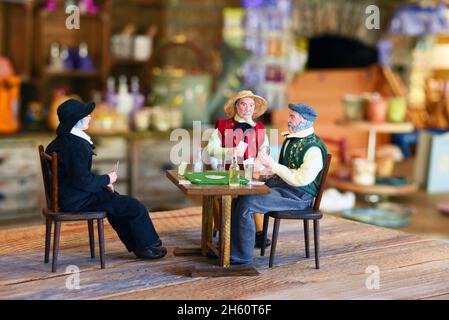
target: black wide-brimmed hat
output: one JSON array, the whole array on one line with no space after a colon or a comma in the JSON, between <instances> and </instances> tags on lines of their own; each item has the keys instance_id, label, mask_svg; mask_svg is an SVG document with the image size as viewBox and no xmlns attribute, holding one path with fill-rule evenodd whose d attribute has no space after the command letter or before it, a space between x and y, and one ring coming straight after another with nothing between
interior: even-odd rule
<instances>
[{"instance_id":1,"label":"black wide-brimmed hat","mask_svg":"<svg viewBox=\"0 0 449 320\"><path fill-rule=\"evenodd\" d=\"M95 107L95 103L91 102L86 104L78 100L74 99L68 99L59 106L57 110L57 114L60 122L58 126L56 131L57 135L65 134L70 132L77 122L87 116L93 111Z\"/></svg>"}]
</instances>

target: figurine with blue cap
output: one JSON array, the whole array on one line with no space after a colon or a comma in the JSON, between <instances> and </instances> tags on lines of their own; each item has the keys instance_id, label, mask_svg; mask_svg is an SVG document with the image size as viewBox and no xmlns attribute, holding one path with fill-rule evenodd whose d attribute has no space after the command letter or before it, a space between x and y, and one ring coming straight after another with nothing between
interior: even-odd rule
<instances>
[{"instance_id":1,"label":"figurine with blue cap","mask_svg":"<svg viewBox=\"0 0 449 320\"><path fill-rule=\"evenodd\" d=\"M289 131L282 133L286 138L282 145L278 163L266 153L259 153L258 158L263 165L274 173L273 177L268 180L267 184L271 190L271 194L242 196L238 197L233 203L232 213L231 244L231 264L252 264L254 241L254 223L253 216L255 212L264 214L271 211L301 210L311 208L318 193L318 187L322 177L322 172L327 156L327 148L323 141L315 134L313 126L317 118L317 112L305 103L289 104L288 125Z\"/></svg>"}]
</instances>

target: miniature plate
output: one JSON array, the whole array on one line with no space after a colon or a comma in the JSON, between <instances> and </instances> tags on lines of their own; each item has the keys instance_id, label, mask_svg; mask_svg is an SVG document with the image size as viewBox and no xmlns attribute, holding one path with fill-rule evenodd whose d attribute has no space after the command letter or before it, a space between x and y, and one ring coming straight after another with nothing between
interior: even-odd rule
<instances>
[{"instance_id":1,"label":"miniature plate","mask_svg":"<svg viewBox=\"0 0 449 320\"><path fill-rule=\"evenodd\" d=\"M206 175L205 177L209 179L213 179L218 180L226 178L226 176L218 175Z\"/></svg>"}]
</instances>

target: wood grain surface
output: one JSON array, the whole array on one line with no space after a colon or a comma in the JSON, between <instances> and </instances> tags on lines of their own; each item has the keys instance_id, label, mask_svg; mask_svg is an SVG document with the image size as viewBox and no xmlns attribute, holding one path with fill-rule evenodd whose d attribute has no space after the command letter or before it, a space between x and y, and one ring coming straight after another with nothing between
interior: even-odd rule
<instances>
[{"instance_id":1,"label":"wood grain surface","mask_svg":"<svg viewBox=\"0 0 449 320\"><path fill-rule=\"evenodd\" d=\"M358 223L326 215L321 221L321 270L314 270L314 258L305 259L301 223L286 221L281 225L275 267L268 270L268 257L259 257L259 250L254 251L254 265L261 274L255 277L193 278L186 273L189 268L215 265L216 261L203 257L175 257L172 252L175 246L200 246L201 207L194 207L181 210L155 213L150 214L165 246L170 251L164 259L153 261L138 260L126 250L109 224L105 225L107 269L101 270L97 260L90 259L87 229L84 223L68 223L63 226L60 246L59 273L50 273L50 265L43 263L44 225L0 230L0 299L325 299L449 299L449 244L398 231ZM76 265L80 270L80 290L68 290L65 283L69 275L64 272L69 265ZM380 289L367 289L365 282L369 274L365 270L370 266L378 266L380 273Z\"/></svg>"}]
</instances>

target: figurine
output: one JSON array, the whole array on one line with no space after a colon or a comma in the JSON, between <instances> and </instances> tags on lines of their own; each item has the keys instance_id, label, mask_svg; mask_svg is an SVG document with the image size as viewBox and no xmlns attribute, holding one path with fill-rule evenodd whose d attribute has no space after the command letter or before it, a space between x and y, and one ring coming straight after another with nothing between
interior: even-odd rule
<instances>
[{"instance_id":1,"label":"figurine","mask_svg":"<svg viewBox=\"0 0 449 320\"><path fill-rule=\"evenodd\" d=\"M275 175L265 183L271 188L271 194L259 195L239 196L233 203L232 209L231 244L231 264L238 265L246 265L251 264L253 259L254 237L255 226L253 217L255 212L264 214L271 211L301 210L311 208L318 193L318 186L322 177L322 171L327 158L327 149L325 144L314 132L313 125L317 116L317 112L306 104L289 104L288 126L290 131L283 133L286 137L281 149L279 162L277 162L264 152L259 153L258 158L266 168L270 168Z\"/></svg>"},{"instance_id":2,"label":"figurine","mask_svg":"<svg viewBox=\"0 0 449 320\"><path fill-rule=\"evenodd\" d=\"M216 123L216 128L209 140L207 147L209 155L225 162L231 160L234 152L237 151L237 156L241 159L245 159L256 158L259 152L269 147L269 141L262 122L255 122L253 119L261 116L267 110L267 103L265 99L252 93L251 91L243 90L238 93L226 102L224 106L225 112L231 118L225 119L219 119ZM263 222L262 216L256 214L256 247L261 247L263 242L263 236L262 232ZM239 143L244 141L247 145L246 150L242 154L238 148ZM218 209L214 211L215 226L219 225ZM267 240L266 247L271 243ZM225 168L229 168L228 164Z\"/></svg>"},{"instance_id":3,"label":"figurine","mask_svg":"<svg viewBox=\"0 0 449 320\"><path fill-rule=\"evenodd\" d=\"M59 205L62 212L105 211L111 225L129 252L134 252L137 258L146 259L160 259L167 254L166 248L162 246L162 242L156 230L145 206L135 198L120 194L114 190L114 184L117 180L117 167L106 174L97 175L91 171L94 146L90 136L85 132L88 128L92 118L91 114L95 107L94 101L86 104L78 100L70 99L58 105L57 112L59 123L56 132L57 136L46 148L47 153L57 152L58 156L59 178Z\"/></svg>"}]
</instances>

